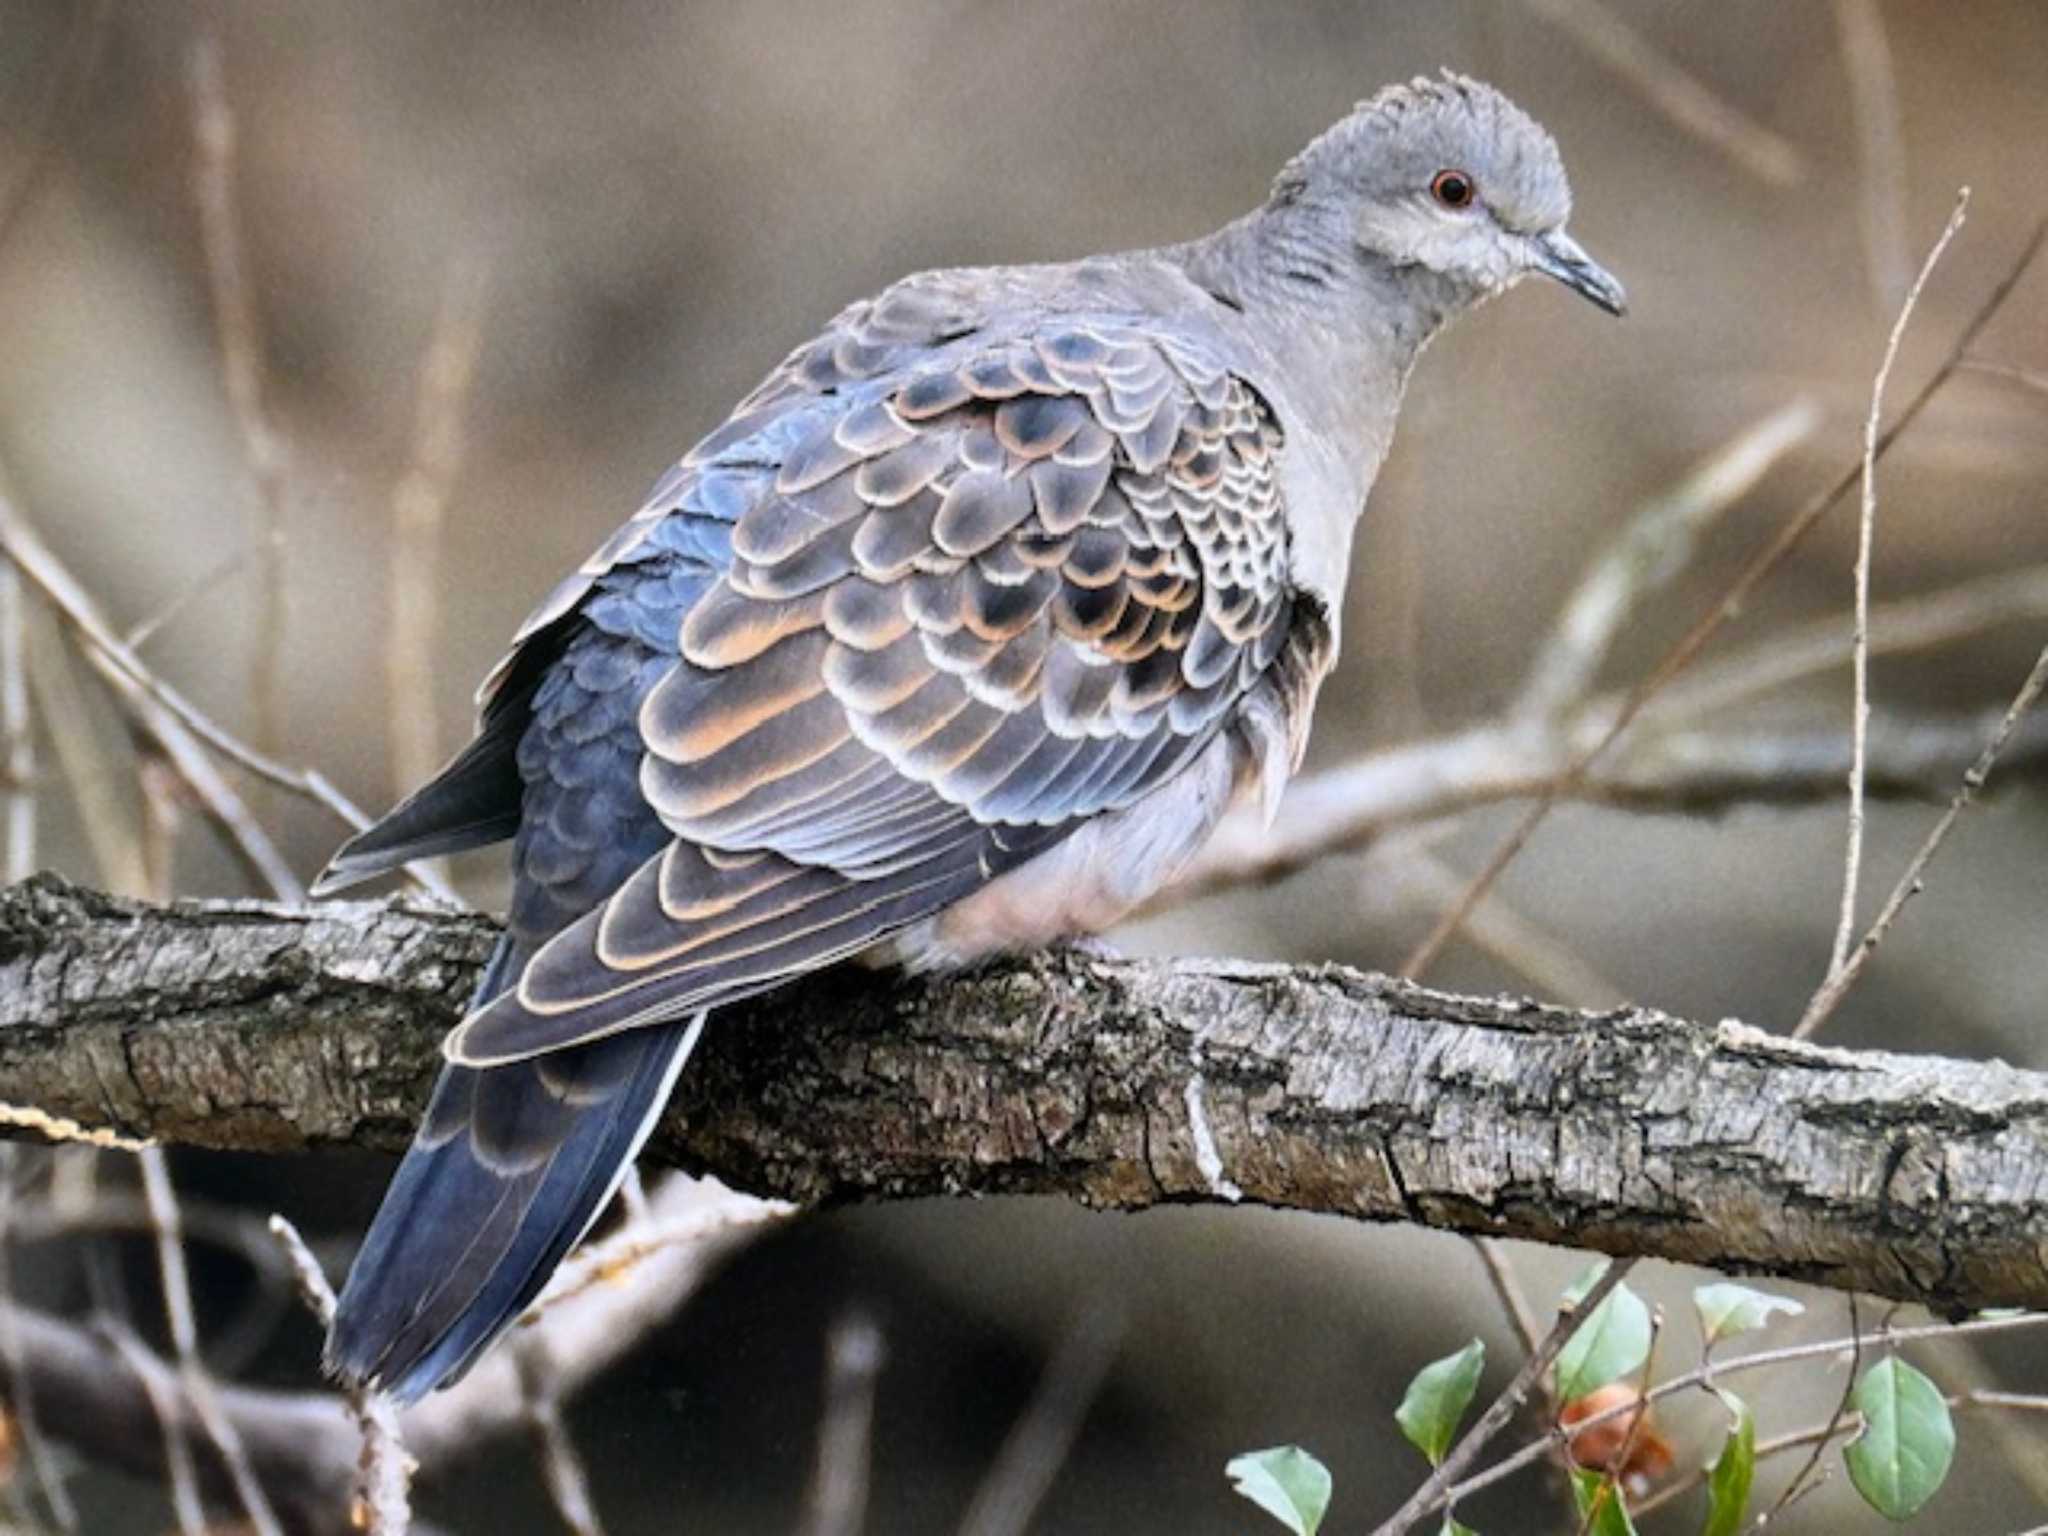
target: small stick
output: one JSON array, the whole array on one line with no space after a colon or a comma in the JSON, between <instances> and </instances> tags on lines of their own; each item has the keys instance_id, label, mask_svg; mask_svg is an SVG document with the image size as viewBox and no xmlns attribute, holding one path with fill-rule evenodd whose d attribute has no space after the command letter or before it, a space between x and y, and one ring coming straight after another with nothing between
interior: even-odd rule
<instances>
[{"instance_id":1,"label":"small stick","mask_svg":"<svg viewBox=\"0 0 2048 1536\"><path fill-rule=\"evenodd\" d=\"M4 752L5 804L4 879L11 885L27 878L36 869L37 798L35 785L36 765L27 674L27 617L20 573L10 561L0 560L0 752Z\"/></svg>"},{"instance_id":2,"label":"small stick","mask_svg":"<svg viewBox=\"0 0 2048 1536\"><path fill-rule=\"evenodd\" d=\"M353 1525L369 1536L406 1536L411 1524L410 1481L417 1467L402 1442L397 1409L389 1398L368 1389L353 1389L347 1397L362 1438L362 1451L358 1461ZM304 1303L324 1330L331 1325L338 1301L321 1265L292 1223L281 1215L272 1214L267 1228L282 1252Z\"/></svg>"},{"instance_id":3,"label":"small stick","mask_svg":"<svg viewBox=\"0 0 2048 1536\"><path fill-rule=\"evenodd\" d=\"M1885 392L1907 324L1938 261L1964 223L1970 194L1967 186L1961 190L1946 225L1919 269L1893 323L1872 387L1871 401L1864 426L1858 552L1855 567L1855 612L1853 638L1852 764L1849 779L1848 833L1841 907L1828 970L1830 978L1841 970L1853 937L1865 831L1865 788L1869 717L1869 655L1871 570L1877 505L1875 468L1879 427Z\"/></svg>"}]
</instances>

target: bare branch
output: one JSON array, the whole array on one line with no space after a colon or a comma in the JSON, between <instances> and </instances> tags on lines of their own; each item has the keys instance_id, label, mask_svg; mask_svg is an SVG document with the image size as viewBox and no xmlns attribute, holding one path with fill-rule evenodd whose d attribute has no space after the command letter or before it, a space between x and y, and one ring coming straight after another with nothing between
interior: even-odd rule
<instances>
[{"instance_id":1,"label":"bare branch","mask_svg":"<svg viewBox=\"0 0 2048 1536\"><path fill-rule=\"evenodd\" d=\"M2048 1182L2048 1077L2001 1065L1820 1050L1733 1025L1699 1026L1640 1009L1584 1014L1521 1002L1454 997L1338 968L1204 962L1141 965L1056 953L962 977L886 983L858 972L832 973L718 1016L650 1149L796 1200L998 1192L1057 1194L1119 1209L1220 1199L1197 1154L1184 1093L1199 1060L1217 1165L1250 1202L1793 1276L1949 1309L2048 1304L2033 1191ZM301 911L254 903L150 905L96 895L42 876L0 894L0 1098L131 1135L268 1152L335 1142L394 1148L408 1137L496 928L481 917L354 902ZM423 1429L438 1397L409 1422L408 1443L429 1462Z\"/></svg>"},{"instance_id":2,"label":"bare branch","mask_svg":"<svg viewBox=\"0 0 2048 1536\"><path fill-rule=\"evenodd\" d=\"M304 900L304 887L248 807L207 756L193 722L205 718L165 685L156 681L106 624L93 600L54 557L26 519L4 496L0 496L0 548L81 640L83 657L99 673L128 717L173 766L223 840L257 882L282 900ZM139 834L127 846L140 847Z\"/></svg>"},{"instance_id":3,"label":"bare branch","mask_svg":"<svg viewBox=\"0 0 2048 1536\"><path fill-rule=\"evenodd\" d=\"M1291 785L1270 830L1254 814L1231 817L1153 908L1169 906L1235 887L1275 883L1330 856L1363 848L1391 830L1450 817L1483 805L1543 796L1654 813L1710 813L1746 805L1798 805L1839 799L1850 762L1848 740L1839 731L1771 724L1659 727L1638 731L1612 759L1572 777L1571 768L1608 728L1617 704L1590 706L1569 734L1492 724L1367 755L1352 763L1308 775ZM1871 797L1939 801L1973 760L1995 719L1878 714L1872 721L1865 787ZM2009 769L2035 771L2048 759L2048 722L2021 723L2010 745ZM1469 882L1437 904L1443 911L1470 897ZM1410 870L1425 889L1434 877Z\"/></svg>"}]
</instances>

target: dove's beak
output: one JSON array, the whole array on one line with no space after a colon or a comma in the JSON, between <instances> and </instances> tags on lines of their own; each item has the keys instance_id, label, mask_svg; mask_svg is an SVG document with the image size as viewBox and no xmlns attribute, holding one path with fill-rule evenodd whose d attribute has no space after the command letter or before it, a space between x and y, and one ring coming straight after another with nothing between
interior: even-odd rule
<instances>
[{"instance_id":1,"label":"dove's beak","mask_svg":"<svg viewBox=\"0 0 2048 1536\"><path fill-rule=\"evenodd\" d=\"M1620 282L1591 258L1579 244L1561 230L1554 230L1531 241L1531 262L1534 269L1554 278L1610 314L1620 316L1626 313L1626 294Z\"/></svg>"}]
</instances>

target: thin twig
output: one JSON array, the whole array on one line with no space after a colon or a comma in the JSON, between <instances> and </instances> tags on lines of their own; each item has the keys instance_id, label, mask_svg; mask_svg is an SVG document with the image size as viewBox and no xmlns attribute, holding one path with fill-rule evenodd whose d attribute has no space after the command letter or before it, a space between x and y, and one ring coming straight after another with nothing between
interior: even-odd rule
<instances>
[{"instance_id":1,"label":"thin twig","mask_svg":"<svg viewBox=\"0 0 2048 1536\"><path fill-rule=\"evenodd\" d=\"M1860 1434L1865 1424L1861 1415L1853 1413L1758 1441L1753 1450L1757 1465L1792 1450ZM1951 1408L2005 1409L2024 1414L2048 1412L2048 1396L2009 1393L1986 1389L1974 1389L1948 1397ZM1707 1482L1713 1464L1702 1462L1686 1475L1671 1482L1637 1504L1631 1512L1639 1520L1673 1502ZM2000 1414L1991 1414L1986 1423L1994 1425L2005 1422Z\"/></svg>"},{"instance_id":2,"label":"thin twig","mask_svg":"<svg viewBox=\"0 0 2048 1536\"><path fill-rule=\"evenodd\" d=\"M245 547L226 555L144 619L130 627L123 637L124 643L138 653L166 626L174 620L194 602L212 592L246 567L251 560L251 551Z\"/></svg>"},{"instance_id":3,"label":"thin twig","mask_svg":"<svg viewBox=\"0 0 2048 1536\"><path fill-rule=\"evenodd\" d=\"M27 669L27 617L21 577L11 561L0 560L0 757L4 757L5 797L4 830L4 877L9 884L24 879L36 869L37 798L35 782L36 766Z\"/></svg>"},{"instance_id":4,"label":"thin twig","mask_svg":"<svg viewBox=\"0 0 2048 1536\"><path fill-rule=\"evenodd\" d=\"M1839 917L1828 969L1830 979L1841 970L1853 937L1865 830L1865 785L1869 716L1869 651L1871 571L1877 508L1875 462L1884 395L1906 327L1936 264L1964 223L1969 200L1969 188L1961 189L1947 222L1921 266L1898 311L1874 379L1864 426L1858 548L1854 577L1852 748L1844 884Z\"/></svg>"},{"instance_id":5,"label":"thin twig","mask_svg":"<svg viewBox=\"0 0 2048 1536\"><path fill-rule=\"evenodd\" d=\"M860 1536L865 1522L871 1467L872 1431L876 1386L885 1356L882 1334L872 1318L856 1313L835 1323L828 1338L825 1401L820 1423L817 1452L802 1525L803 1536Z\"/></svg>"},{"instance_id":6,"label":"thin twig","mask_svg":"<svg viewBox=\"0 0 2048 1536\"><path fill-rule=\"evenodd\" d=\"M1963 370L2013 382L2032 392L2048 394L2048 371L2036 370L2000 361L1973 357L1963 360Z\"/></svg>"},{"instance_id":7,"label":"thin twig","mask_svg":"<svg viewBox=\"0 0 2048 1536\"><path fill-rule=\"evenodd\" d=\"M1562 1312L1538 1347L1532 1351L1506 1389L1488 1407L1476 1424L1457 1442L1423 1484L1387 1520L1375 1527L1370 1536L1399 1536L1435 1509L1454 1506L1469 1484L1457 1481L1480 1453L1515 1416L1578 1326L1620 1285L1636 1262L1632 1257L1611 1262L1574 1306ZM1598 1418L1574 1426L1575 1433Z\"/></svg>"},{"instance_id":8,"label":"thin twig","mask_svg":"<svg viewBox=\"0 0 2048 1536\"><path fill-rule=\"evenodd\" d=\"M1829 1432L1813 1440L1811 1454L1783 1489L1770 1508L1761 1514L1756 1524L1764 1527L1804 1495L1809 1479L1813 1478L1835 1429L1849 1417L1862 1356L1863 1343L1857 1297L1852 1291L1847 1297L1850 1325L1850 1358L1841 1393L1826 1426Z\"/></svg>"},{"instance_id":9,"label":"thin twig","mask_svg":"<svg viewBox=\"0 0 2048 1536\"><path fill-rule=\"evenodd\" d=\"M1890 48L1876 0L1835 0L1835 14L1859 148L1859 197L1866 270L1875 306L1880 313L1896 309L1908 279L1905 221L1906 183L1901 117Z\"/></svg>"},{"instance_id":10,"label":"thin twig","mask_svg":"<svg viewBox=\"0 0 2048 1536\"><path fill-rule=\"evenodd\" d=\"M1832 973L1815 994L1793 1032L1794 1038L1807 1038L1834 1012L1906 905L1924 886L1924 873L1960 817L1984 785L2022 717L2030 710L2048 683L2048 648L2042 650L1993 734L1965 776L1951 802L1914 855L1866 933L1837 972Z\"/></svg>"},{"instance_id":11,"label":"thin twig","mask_svg":"<svg viewBox=\"0 0 2048 1536\"><path fill-rule=\"evenodd\" d=\"M237 124L224 87L219 39L203 33L192 42L188 66L195 154L194 187L228 402L238 427L256 495L252 543L259 570L257 612L252 640L250 680L255 740L262 751L275 752L280 741L285 603L283 554L286 505L286 462L282 443L267 414L263 393L263 350L255 300L241 235L236 200Z\"/></svg>"},{"instance_id":12,"label":"thin twig","mask_svg":"<svg viewBox=\"0 0 2048 1536\"><path fill-rule=\"evenodd\" d=\"M1741 609L1755 589L1776 570L1860 476L1860 461L1798 510L1738 574L1718 600L1629 693L1606 730L1534 804L1474 878L1458 905L1446 914L1404 962L1401 974L1412 977L1424 972L1459 929L1473 906L1494 886L1559 801L1584 779L1586 772L1628 728L1647 702L1687 667L1718 630ZM1875 456L1881 459L1954 373L2048 241L2048 218L2036 224L2012 266L1964 327L1946 357L1878 441Z\"/></svg>"},{"instance_id":13,"label":"thin twig","mask_svg":"<svg viewBox=\"0 0 2048 1536\"><path fill-rule=\"evenodd\" d=\"M1644 1359L1638 1370L1633 1405L1623 1437L1602 1468L1607 1480L1603 1494L1614 1499L1626 1513L1624 1474L1640 1443L1641 1436L1648 1422L1648 1393L1654 1375L1658 1346L1662 1338L1665 1319L1663 1309L1659 1307L1651 1311L1649 1340ZM1597 1498L1589 1501L1578 1531L1578 1536L1587 1536L1600 1512L1601 1504ZM1572 1449L1574 1437L1566 1441L1564 1457L1568 1464L1579 1465Z\"/></svg>"},{"instance_id":14,"label":"thin twig","mask_svg":"<svg viewBox=\"0 0 2048 1536\"><path fill-rule=\"evenodd\" d=\"M381 1393L359 1387L347 1395L362 1438L351 1524L369 1536L406 1536L411 1524L410 1485L416 1465L403 1445L396 1406ZM336 1296L321 1265L294 1226L284 1216L273 1214L267 1226L294 1277L302 1300L323 1329L331 1325L337 1306Z\"/></svg>"},{"instance_id":15,"label":"thin twig","mask_svg":"<svg viewBox=\"0 0 2048 1536\"><path fill-rule=\"evenodd\" d=\"M1775 186L1796 184L1805 174L1804 158L1792 143L1760 124L1711 91L1610 10L1593 0L1526 0L1531 11L1567 32L1585 49L1681 128L1729 157L1737 165Z\"/></svg>"},{"instance_id":16,"label":"thin twig","mask_svg":"<svg viewBox=\"0 0 2048 1536\"><path fill-rule=\"evenodd\" d=\"M960 1536L1023 1536L1065 1460L1117 1352L1124 1326L1119 1315L1103 1305L1091 1307L1066 1337L1045 1370L1030 1402L1005 1440L960 1526Z\"/></svg>"},{"instance_id":17,"label":"thin twig","mask_svg":"<svg viewBox=\"0 0 2048 1536\"><path fill-rule=\"evenodd\" d=\"M15 1181L18 1150L12 1144L0 1144L0 1368L4 1368L8 1385L7 1404L13 1426L27 1454L27 1464L56 1524L67 1534L78 1531L78 1515L50 1447L40 1428L30 1372L25 1368L19 1321L12 1299L12 1253L11 1230L15 1209Z\"/></svg>"},{"instance_id":18,"label":"thin twig","mask_svg":"<svg viewBox=\"0 0 2048 1536\"><path fill-rule=\"evenodd\" d=\"M0 548L84 643L84 652L159 744L234 848L281 900L303 901L305 890L259 825L198 750L201 744L257 777L323 807L355 831L369 825L369 818L318 771L294 769L257 751L226 731L153 671L118 636L86 592L13 505L0 496ZM423 865L408 865L407 874L437 897L460 904L458 896L439 875Z\"/></svg>"},{"instance_id":19,"label":"thin twig","mask_svg":"<svg viewBox=\"0 0 2048 1536\"><path fill-rule=\"evenodd\" d=\"M174 1517L180 1536L207 1536L207 1523L190 1444L184 1436L177 1408L177 1386L125 1322L102 1317L97 1326L130 1371L149 1404L165 1448L165 1473Z\"/></svg>"},{"instance_id":20,"label":"thin twig","mask_svg":"<svg viewBox=\"0 0 2048 1536\"><path fill-rule=\"evenodd\" d=\"M210 821L253 878L281 901L304 901L305 889L264 829L207 756L193 723L205 718L146 669L113 634L89 596L48 549L25 518L4 496L0 496L0 548L75 634L86 641L80 651L104 680L134 725L154 742L176 769Z\"/></svg>"},{"instance_id":21,"label":"thin twig","mask_svg":"<svg viewBox=\"0 0 2048 1536\"><path fill-rule=\"evenodd\" d=\"M393 776L399 786L424 782L441 764L431 682L439 673L441 529L462 456L464 408L481 340L484 286L481 272L469 261L456 259L448 273L421 371L411 460L395 492L391 551L392 615L384 662L393 721Z\"/></svg>"},{"instance_id":22,"label":"thin twig","mask_svg":"<svg viewBox=\"0 0 2048 1536\"><path fill-rule=\"evenodd\" d=\"M238 1430L223 1409L199 1353L197 1328L186 1267L178 1210L163 1149L150 1146L137 1155L156 1244L164 1310L182 1389L218 1453L255 1536L282 1536L281 1526L244 1452ZM170 1433L176 1419L166 1422Z\"/></svg>"},{"instance_id":23,"label":"thin twig","mask_svg":"<svg viewBox=\"0 0 2048 1536\"><path fill-rule=\"evenodd\" d=\"M1645 721L1696 720L1851 662L1854 634L1846 632L1838 617L1829 617L1794 626L1696 667L1687 678L1664 692L1643 714ZM1935 649L2007 624L2048 618L2048 564L1994 573L1920 595L1873 605L1868 624L1870 654L1874 657Z\"/></svg>"}]
</instances>

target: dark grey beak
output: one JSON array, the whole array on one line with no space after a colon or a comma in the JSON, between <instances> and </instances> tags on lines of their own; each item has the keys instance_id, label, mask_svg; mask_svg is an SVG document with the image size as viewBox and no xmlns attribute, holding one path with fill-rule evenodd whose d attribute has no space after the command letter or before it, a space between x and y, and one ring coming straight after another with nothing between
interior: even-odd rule
<instances>
[{"instance_id":1,"label":"dark grey beak","mask_svg":"<svg viewBox=\"0 0 2048 1536\"><path fill-rule=\"evenodd\" d=\"M1618 317L1626 313L1626 294L1620 282L1591 258L1580 245L1560 229L1535 238L1532 243L1534 268L1556 279L1603 310Z\"/></svg>"}]
</instances>

